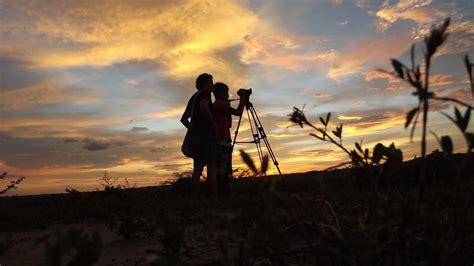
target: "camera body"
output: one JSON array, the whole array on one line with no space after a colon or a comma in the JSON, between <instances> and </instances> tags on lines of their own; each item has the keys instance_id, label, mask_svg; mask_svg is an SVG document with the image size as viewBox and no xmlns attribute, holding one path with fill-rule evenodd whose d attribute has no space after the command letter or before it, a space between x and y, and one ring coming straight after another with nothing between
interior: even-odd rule
<instances>
[{"instance_id":1,"label":"camera body","mask_svg":"<svg viewBox=\"0 0 474 266\"><path fill-rule=\"evenodd\" d=\"M238 96L241 97L249 98L252 93L252 89L251 88L249 89L244 89L242 88L238 90L237 93Z\"/></svg>"}]
</instances>

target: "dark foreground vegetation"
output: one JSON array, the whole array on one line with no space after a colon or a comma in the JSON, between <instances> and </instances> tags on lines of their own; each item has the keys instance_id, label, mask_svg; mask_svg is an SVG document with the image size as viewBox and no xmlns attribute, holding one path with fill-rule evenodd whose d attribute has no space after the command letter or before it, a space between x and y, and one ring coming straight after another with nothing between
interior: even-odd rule
<instances>
[{"instance_id":1,"label":"dark foreground vegetation","mask_svg":"<svg viewBox=\"0 0 474 266\"><path fill-rule=\"evenodd\" d=\"M4 197L0 199L1 261L17 244L14 235L23 231L46 230L51 232L33 241L46 243L42 257L37 258L39 264L53 265L73 261L73 265L89 265L98 261L105 246L101 242L101 231L94 234L81 231L81 226L88 224L101 224L122 238L124 243L138 239L155 239L157 244L155 248L137 251L136 263L147 265L471 265L474 261L474 182L474 164L469 164L461 181L455 183L453 179L456 168L463 160L474 162L473 154L444 156L441 152L427 156L427 184L424 203L417 203L416 177L420 167L420 159L404 162L398 175L380 178L375 192L357 169L342 169L324 172L285 175L276 183L273 191L267 190L272 177L242 178L233 181L233 194L215 202L204 197L193 197L188 194L189 179L183 177L173 184L165 186L36 196ZM51 230L56 224L69 225L64 231ZM100 263L114 263L112 259ZM24 250L24 256L28 256L28 250Z\"/></svg>"}]
</instances>

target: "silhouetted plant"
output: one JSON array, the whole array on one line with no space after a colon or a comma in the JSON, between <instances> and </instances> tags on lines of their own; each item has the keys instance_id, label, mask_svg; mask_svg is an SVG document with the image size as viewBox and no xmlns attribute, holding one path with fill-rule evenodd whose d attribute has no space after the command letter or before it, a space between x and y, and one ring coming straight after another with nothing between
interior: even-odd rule
<instances>
[{"instance_id":1,"label":"silhouetted plant","mask_svg":"<svg viewBox=\"0 0 474 266\"><path fill-rule=\"evenodd\" d=\"M232 174L233 178L237 179L241 178L250 177L252 176L251 170L249 169L241 168L237 167L232 170Z\"/></svg>"},{"instance_id":2,"label":"silhouetted plant","mask_svg":"<svg viewBox=\"0 0 474 266\"><path fill-rule=\"evenodd\" d=\"M120 185L114 186L114 184L118 181L118 177L113 177L107 172L109 171L104 171L103 175L101 178L100 184L104 189L106 191L110 190L121 189L121 187Z\"/></svg>"},{"instance_id":3,"label":"silhouetted plant","mask_svg":"<svg viewBox=\"0 0 474 266\"><path fill-rule=\"evenodd\" d=\"M94 265L100 257L102 250L102 240L99 234L95 232L90 239L88 234L84 233L84 230L80 228L70 228L65 232L59 230L55 232L54 240L46 245L45 255L45 264L52 266L61 266L65 261L67 265Z\"/></svg>"},{"instance_id":4,"label":"silhouetted plant","mask_svg":"<svg viewBox=\"0 0 474 266\"><path fill-rule=\"evenodd\" d=\"M126 177L125 176L123 184L121 186L122 188L127 189L132 189L137 187L137 182L135 181L133 182L131 181Z\"/></svg>"},{"instance_id":5,"label":"silhouetted plant","mask_svg":"<svg viewBox=\"0 0 474 266\"><path fill-rule=\"evenodd\" d=\"M297 124L302 128L306 125L316 130L316 133L310 133L310 135L322 141L334 144L349 156L350 160L349 162L344 162L338 165L331 167L325 170L337 168L347 165L351 165L354 167L370 167L382 165L386 165L392 167L397 167L403 162L403 155L401 149L396 149L393 143L387 147L380 143L378 143L373 149L371 153L368 148L362 149L362 143L355 142L355 149L351 150L344 146L342 140L343 124L337 125L335 129L330 132L329 133L328 128L331 116L331 113L328 113L325 118L319 116L319 119L323 126L319 127L314 125L308 121L302 109L293 106L293 112L289 116L289 120L294 123Z\"/></svg>"},{"instance_id":6,"label":"silhouetted plant","mask_svg":"<svg viewBox=\"0 0 474 266\"><path fill-rule=\"evenodd\" d=\"M4 189L0 190L0 194L4 194L10 190L15 189L17 189L17 185L18 185L26 178L22 176L23 177L18 177L14 180L10 181L10 182ZM5 172L1 175L0 176L0 180L2 180L9 177L8 176L7 172Z\"/></svg>"},{"instance_id":7,"label":"silhouetted plant","mask_svg":"<svg viewBox=\"0 0 474 266\"><path fill-rule=\"evenodd\" d=\"M467 147L467 152L470 153L474 147L474 132L468 132L467 129L470 121L471 113L472 108L467 107L463 116L457 107L455 107L454 112L456 116L452 117L444 112L441 113L445 116L455 124L461 132L466 141ZM448 136L443 136L440 142L440 145L443 149L448 148L447 149L451 148L451 152L447 153L452 153L452 139ZM443 142L443 137L445 138Z\"/></svg>"},{"instance_id":8,"label":"silhouetted plant","mask_svg":"<svg viewBox=\"0 0 474 266\"><path fill-rule=\"evenodd\" d=\"M111 191L125 189L131 189L136 188L137 184L137 182L133 182L133 184L126 176L122 184L115 185L119 179L118 177L112 177L109 173L108 171L104 171L103 175L100 180L100 185L103 187L104 191Z\"/></svg>"},{"instance_id":9,"label":"silhouetted plant","mask_svg":"<svg viewBox=\"0 0 474 266\"><path fill-rule=\"evenodd\" d=\"M268 169L269 162L269 158L268 155L263 156L262 161L260 168L258 170L253 160L248 153L247 154L244 150L240 150L240 154L242 159L244 162L254 174L256 176L265 176Z\"/></svg>"},{"instance_id":10,"label":"silhouetted plant","mask_svg":"<svg viewBox=\"0 0 474 266\"><path fill-rule=\"evenodd\" d=\"M464 106L468 108L465 114L470 113L471 105L457 99L448 97L439 97L430 91L429 83L430 79L430 71L432 60L438 49L446 40L448 36L447 29L450 23L450 18L447 18L443 23L437 27L433 27L428 35L424 39L424 72L421 71L420 65L416 63L415 56L415 47L413 44L410 51L411 63L410 67L395 59L390 59L394 70L393 72L382 70L381 71L390 74L410 84L416 91L412 93L418 98L418 106L409 111L406 117L405 128L412 126L410 137L412 139L416 126L420 112L422 113L422 123L421 152L422 162L419 185L419 200L422 201L425 181L426 169L424 160L426 156L426 145L429 105L432 100L443 102L453 102ZM464 59L468 74L473 98L474 96L474 88L472 74L472 65L467 54ZM446 137L440 143L447 146L443 148L449 148L450 140ZM461 119L456 121L455 123L459 122L464 123L465 121ZM458 119L458 110L456 116ZM467 121L470 119L467 116Z\"/></svg>"},{"instance_id":11,"label":"silhouetted plant","mask_svg":"<svg viewBox=\"0 0 474 266\"><path fill-rule=\"evenodd\" d=\"M76 194L80 192L75 188L71 186L67 186L65 189L66 192L72 194Z\"/></svg>"}]
</instances>

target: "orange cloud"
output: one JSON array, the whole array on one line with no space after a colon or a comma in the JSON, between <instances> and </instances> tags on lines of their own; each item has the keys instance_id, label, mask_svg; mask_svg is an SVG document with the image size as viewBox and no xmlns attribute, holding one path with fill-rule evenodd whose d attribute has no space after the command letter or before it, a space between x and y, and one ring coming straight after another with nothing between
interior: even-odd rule
<instances>
[{"instance_id":1,"label":"orange cloud","mask_svg":"<svg viewBox=\"0 0 474 266\"><path fill-rule=\"evenodd\" d=\"M386 37L375 41L363 40L357 41L352 44L347 52L339 53L334 57L332 66L328 71L327 76L337 81L341 81L341 78L348 75L360 73L364 71L369 63L382 62L386 62L388 56L396 57L405 51L411 45L411 38L409 33L403 32L397 32Z\"/></svg>"},{"instance_id":2,"label":"orange cloud","mask_svg":"<svg viewBox=\"0 0 474 266\"><path fill-rule=\"evenodd\" d=\"M243 37L253 32L260 25L259 18L238 1L217 1L205 2L196 0L176 3L167 1L141 2L130 1L114 2L101 1L79 2L69 2L50 8L51 2L38 0L25 3L19 1L3 2L2 9L6 12L14 12L17 18L13 21L2 15L0 33L10 38L3 38L0 53L15 56L26 57L37 67L63 67L85 65L107 65L117 62L135 59L143 60L148 59L157 61L165 67L167 76L184 77L193 76L204 69L226 80L236 80L234 76L238 69L231 63L221 59L216 53L243 43Z\"/></svg>"},{"instance_id":3,"label":"orange cloud","mask_svg":"<svg viewBox=\"0 0 474 266\"><path fill-rule=\"evenodd\" d=\"M340 120L360 120L363 118L360 116L352 116L338 115L337 119L338 118Z\"/></svg>"},{"instance_id":4,"label":"orange cloud","mask_svg":"<svg viewBox=\"0 0 474 266\"><path fill-rule=\"evenodd\" d=\"M56 82L47 80L44 80L40 82L20 89L3 92L0 92L0 111L15 111L44 105L64 103L65 104L85 104L95 102L100 99L100 93L95 89L75 88L65 89L63 84L62 86Z\"/></svg>"},{"instance_id":5,"label":"orange cloud","mask_svg":"<svg viewBox=\"0 0 474 266\"><path fill-rule=\"evenodd\" d=\"M370 81L378 79L388 79L388 83L399 83L400 81L399 79L390 74L383 72L375 70L364 71L365 79L366 81Z\"/></svg>"},{"instance_id":6,"label":"orange cloud","mask_svg":"<svg viewBox=\"0 0 474 266\"><path fill-rule=\"evenodd\" d=\"M443 74L438 74L430 76L430 85L433 86L447 86L456 83L456 81L452 76Z\"/></svg>"},{"instance_id":7,"label":"orange cloud","mask_svg":"<svg viewBox=\"0 0 474 266\"><path fill-rule=\"evenodd\" d=\"M401 0L396 4L392 6L385 5L375 13L379 19L376 25L376 30L384 31L390 27L395 22L400 19L412 20L418 23L425 24L434 22L437 18L442 17L446 17L450 14L447 11L430 7L432 0Z\"/></svg>"},{"instance_id":8,"label":"orange cloud","mask_svg":"<svg viewBox=\"0 0 474 266\"><path fill-rule=\"evenodd\" d=\"M316 99L327 98L332 96L331 94L325 93L314 93L311 97Z\"/></svg>"}]
</instances>

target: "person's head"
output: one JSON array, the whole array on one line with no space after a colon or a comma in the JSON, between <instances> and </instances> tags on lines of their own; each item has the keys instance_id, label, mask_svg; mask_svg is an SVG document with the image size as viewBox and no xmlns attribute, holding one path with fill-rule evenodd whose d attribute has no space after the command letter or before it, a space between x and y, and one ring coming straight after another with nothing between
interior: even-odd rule
<instances>
[{"instance_id":1,"label":"person's head","mask_svg":"<svg viewBox=\"0 0 474 266\"><path fill-rule=\"evenodd\" d=\"M196 84L195 85L197 90L203 91L210 92L213 85L213 76L207 73L202 73L204 74L200 74L196 80Z\"/></svg>"},{"instance_id":2,"label":"person's head","mask_svg":"<svg viewBox=\"0 0 474 266\"><path fill-rule=\"evenodd\" d=\"M228 87L225 83L219 82L218 82L214 84L213 89L215 99L228 100L229 96L228 91L229 93L229 89Z\"/></svg>"}]
</instances>

